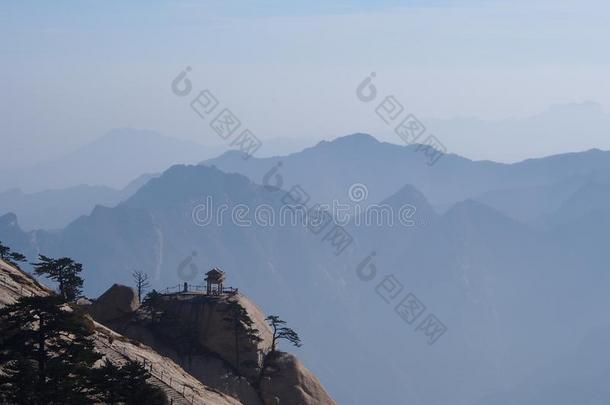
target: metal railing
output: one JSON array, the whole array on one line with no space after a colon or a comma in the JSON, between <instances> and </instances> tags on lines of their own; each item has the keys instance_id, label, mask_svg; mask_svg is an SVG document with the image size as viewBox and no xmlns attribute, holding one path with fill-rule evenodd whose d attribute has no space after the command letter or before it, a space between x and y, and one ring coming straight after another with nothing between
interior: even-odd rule
<instances>
[{"instance_id":1,"label":"metal railing","mask_svg":"<svg viewBox=\"0 0 610 405\"><path fill-rule=\"evenodd\" d=\"M174 379L170 373L164 370L163 366L156 362L153 362L143 356L130 352L124 347L120 346L116 347L100 341L103 345L127 359L139 362L153 377L169 387L171 389L179 395L183 397L187 402L194 405L196 403L206 405L208 403L204 402L195 401L195 397L202 398L204 394L191 385L177 379Z\"/></svg>"},{"instance_id":2,"label":"metal railing","mask_svg":"<svg viewBox=\"0 0 610 405\"><path fill-rule=\"evenodd\" d=\"M186 292L184 284L178 285L166 288L160 291L160 294L166 295L182 293L187 292L195 292L207 294L207 285L199 285L187 284ZM238 289L231 287L226 287L222 289L222 292L214 290L209 295L231 294L230 295L238 293Z\"/></svg>"}]
</instances>

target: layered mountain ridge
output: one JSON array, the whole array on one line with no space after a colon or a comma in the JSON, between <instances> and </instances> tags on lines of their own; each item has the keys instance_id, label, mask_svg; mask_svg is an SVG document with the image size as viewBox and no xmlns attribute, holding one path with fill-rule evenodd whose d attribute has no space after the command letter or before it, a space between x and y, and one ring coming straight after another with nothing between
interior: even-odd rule
<instances>
[{"instance_id":1,"label":"layered mountain ridge","mask_svg":"<svg viewBox=\"0 0 610 405\"><path fill-rule=\"evenodd\" d=\"M605 181L610 165L607 152L593 151L532 160L512 165L472 161L448 154L431 168L416 148L380 143L365 135L322 144L282 158L225 160L194 166L175 166L142 187L131 198L115 207L98 207L60 231L22 232L14 215L0 219L0 240L28 254L68 255L84 264L88 295L99 295L109 279L128 285L132 268L147 270L156 289L185 281L197 283L204 269L223 264L232 285L245 292L266 312L280 304L283 315L301 327L306 345L296 352L324 383L338 403L474 404L491 395L540 380L535 370L548 369L559 353L573 353L589 332L610 322L604 311L590 311L607 305L610 285L605 266L610 258L604 246L610 217L604 208ZM365 199L349 206L387 205L395 211L410 205L416 208L409 224L366 226L352 216L344 227L355 241L339 255L335 255L325 232L315 233L305 226L283 226L255 222L252 213L262 205L279 215L287 192L297 185L310 195L307 205L334 201L349 203L348 189L357 182L369 189ZM434 314L448 329L435 344L429 347L417 321L408 324L396 312L395 307L409 292L420 300L426 310L420 319ZM356 271L369 258L377 278L364 282ZM390 276L398 283L400 291L392 301L382 293ZM250 216L232 218L231 207L248 207ZM544 380L557 382L560 377L549 373ZM278 172L270 172L281 161Z\"/></svg>"}]
</instances>

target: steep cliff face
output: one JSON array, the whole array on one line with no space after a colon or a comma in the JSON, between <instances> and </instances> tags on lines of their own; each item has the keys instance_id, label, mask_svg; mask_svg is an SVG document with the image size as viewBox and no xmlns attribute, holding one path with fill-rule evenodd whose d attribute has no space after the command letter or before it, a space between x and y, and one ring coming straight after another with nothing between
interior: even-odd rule
<instances>
[{"instance_id":1,"label":"steep cliff face","mask_svg":"<svg viewBox=\"0 0 610 405\"><path fill-rule=\"evenodd\" d=\"M115 285L91 304L83 299L82 304L93 316L94 333L93 338L96 350L113 363L121 364L130 359L144 363L152 375L149 382L160 387L174 404L251 405L328 405L335 404L316 377L292 355L280 352L270 354L272 333L265 320L265 315L252 301L240 294L213 296L198 294L178 294L163 296L153 307L138 306L135 294L129 287ZM54 292L14 266L0 260L0 307L13 303L23 296L48 295Z\"/></svg>"},{"instance_id":2,"label":"steep cliff face","mask_svg":"<svg viewBox=\"0 0 610 405\"><path fill-rule=\"evenodd\" d=\"M271 330L265 320L265 316L253 302L240 294L217 296L211 296L192 294L177 294L163 297L160 306L164 313L167 326L173 326L170 330L165 329L166 333L178 336L184 333L192 333L197 343L207 351L214 353L219 356L240 374L252 379L260 374L265 355L270 350L272 337Z\"/></svg>"},{"instance_id":3,"label":"steep cliff face","mask_svg":"<svg viewBox=\"0 0 610 405\"><path fill-rule=\"evenodd\" d=\"M129 360L136 360L144 364L152 375L148 382L159 387L164 391L171 403L176 404L238 405L242 403L233 397L213 389L191 375L175 362L145 345L127 338L94 321L93 322L94 330L93 341L96 350L107 359L116 364L121 364ZM52 294L52 290L39 283L27 274L0 259L0 307L13 303L21 297L34 295L43 296Z\"/></svg>"},{"instance_id":4,"label":"steep cliff face","mask_svg":"<svg viewBox=\"0 0 610 405\"><path fill-rule=\"evenodd\" d=\"M294 356L279 352L271 354L272 332L265 320L266 316L251 300L240 294L213 296L195 293L181 293L163 296L151 307L144 306L135 311L129 319L122 317L106 322L109 327L126 336L149 345L159 352L173 359L204 384L233 397L244 405L277 405L281 404L310 405L331 405L335 403L315 376Z\"/></svg>"},{"instance_id":5,"label":"steep cliff face","mask_svg":"<svg viewBox=\"0 0 610 405\"><path fill-rule=\"evenodd\" d=\"M290 403L308 405L331 405L335 403L322 386L317 377L313 374L294 356L290 354L281 352L274 355L270 355L267 359L262 379L260 385L260 391L265 405L278 405L285 404L284 398L291 398Z\"/></svg>"}]
</instances>

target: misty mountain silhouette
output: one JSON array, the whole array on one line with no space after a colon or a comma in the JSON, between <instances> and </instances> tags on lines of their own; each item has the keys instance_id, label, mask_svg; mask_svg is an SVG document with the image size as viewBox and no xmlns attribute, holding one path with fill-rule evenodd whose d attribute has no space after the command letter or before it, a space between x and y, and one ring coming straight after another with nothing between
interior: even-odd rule
<instances>
[{"instance_id":1,"label":"misty mountain silhouette","mask_svg":"<svg viewBox=\"0 0 610 405\"><path fill-rule=\"evenodd\" d=\"M609 152L594 151L530 160L511 165L473 161L449 154L431 168L414 148L382 143L367 135L354 135L327 142L288 156L244 161L234 152L197 166L175 165L144 185L132 196L115 207L98 206L60 231L22 232L13 214L0 218L0 239L25 252L66 255L84 264L87 292L95 296L109 280L128 283L133 267L149 273L156 288L175 285L189 277L202 277L203 270L221 263L234 284L265 308L277 306L304 330L303 337L316 351L303 346L300 355L340 403L470 404L480 402L487 393L505 394L507 387L521 387L527 374L528 382L555 383L562 377L548 366L560 353L580 356L574 349L594 326L610 323L606 315L591 313L590 308L605 308L610 302L607 293L610 281L605 268L609 258L604 245L610 220L593 201L605 201L605 186L580 187L581 182L602 178L610 163ZM194 208L205 204L249 207L250 211L263 204L279 212L285 192L297 183L311 195L311 202L348 201L347 190L355 182L366 184L369 194L362 204L385 204L395 209L411 203L415 207L414 226L358 226L353 216L345 227L355 240L342 255L336 257L322 237L301 226L243 226L231 220L230 209L219 214L223 222L198 226L193 219ZM380 296L382 281L390 274L404 286L398 300L411 291L448 329L435 345L429 346L416 323L409 325L393 311L397 302L387 303ZM510 202L513 190L520 190L512 201L520 201L529 189L540 190L540 196L561 196L569 207L579 207L581 215L567 222L553 220L553 215L567 216L551 208L543 224L517 220L500 205L502 195ZM265 174L281 160L282 189L270 190L260 184ZM373 251L376 278L369 282L359 279L355 269ZM190 256L200 272L197 276L178 272L179 264ZM480 195L495 195L495 208L475 199ZM530 372L537 369L551 370L543 378Z\"/></svg>"},{"instance_id":2,"label":"misty mountain silhouette","mask_svg":"<svg viewBox=\"0 0 610 405\"><path fill-rule=\"evenodd\" d=\"M52 189L60 189L82 185L103 186L120 189L144 173L156 173L164 170L172 164L197 162L204 156L213 156L222 149L211 149L197 143L164 136L154 131L125 128L110 131L103 136L59 158L27 168L0 173L0 181L3 185L3 191L10 188L19 188L28 193Z\"/></svg>"}]
</instances>

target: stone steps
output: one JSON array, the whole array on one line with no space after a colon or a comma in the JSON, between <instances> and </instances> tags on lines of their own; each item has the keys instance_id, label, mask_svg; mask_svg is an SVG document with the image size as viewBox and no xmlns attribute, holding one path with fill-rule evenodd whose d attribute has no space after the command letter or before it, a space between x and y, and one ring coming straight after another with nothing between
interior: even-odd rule
<instances>
[{"instance_id":1,"label":"stone steps","mask_svg":"<svg viewBox=\"0 0 610 405\"><path fill-rule=\"evenodd\" d=\"M162 389L166 395L171 404L176 405L193 405L191 398L187 399L182 393L179 387L175 387L171 386L160 378L155 375L156 373L151 372L151 377L148 381L149 383ZM129 358L113 349L113 348L103 345L97 349L115 365L120 365L125 363ZM188 392L185 393L188 397Z\"/></svg>"}]
</instances>

